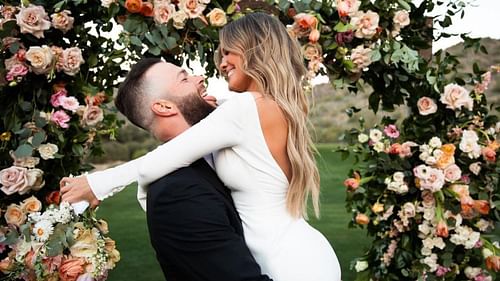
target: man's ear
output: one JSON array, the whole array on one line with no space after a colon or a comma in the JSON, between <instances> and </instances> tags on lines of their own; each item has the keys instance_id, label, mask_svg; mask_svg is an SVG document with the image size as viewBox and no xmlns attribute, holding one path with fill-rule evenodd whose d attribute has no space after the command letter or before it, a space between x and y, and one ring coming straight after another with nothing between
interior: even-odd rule
<instances>
[{"instance_id":1,"label":"man's ear","mask_svg":"<svg viewBox=\"0 0 500 281\"><path fill-rule=\"evenodd\" d=\"M152 110L154 114L164 117L170 117L178 114L179 112L177 107L173 102L166 100L155 100L151 106L151 110Z\"/></svg>"}]
</instances>

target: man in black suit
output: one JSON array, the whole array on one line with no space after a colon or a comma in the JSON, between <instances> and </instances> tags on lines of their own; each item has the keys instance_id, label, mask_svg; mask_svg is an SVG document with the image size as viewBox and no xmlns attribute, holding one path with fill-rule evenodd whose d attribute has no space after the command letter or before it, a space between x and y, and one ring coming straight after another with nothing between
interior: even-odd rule
<instances>
[{"instance_id":1,"label":"man in black suit","mask_svg":"<svg viewBox=\"0 0 500 281\"><path fill-rule=\"evenodd\" d=\"M147 218L151 241L166 278L170 281L203 281L207 280L220 281L258 281L271 280L266 276L261 274L260 268L252 256L244 240L241 222L228 191L210 166L204 159L200 159L189 166L178 170L160 179L149 186L147 197ZM143 59L133 67L120 87L116 100L117 108L133 123L151 132L159 140L168 141L202 119L212 111L213 107L204 101L201 95L205 90L202 77L189 75L179 67L156 59Z\"/></svg>"}]
</instances>

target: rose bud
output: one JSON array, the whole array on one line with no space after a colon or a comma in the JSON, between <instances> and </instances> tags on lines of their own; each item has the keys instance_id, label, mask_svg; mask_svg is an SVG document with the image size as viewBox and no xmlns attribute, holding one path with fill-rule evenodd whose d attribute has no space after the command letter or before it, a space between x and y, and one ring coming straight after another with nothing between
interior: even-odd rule
<instances>
[{"instance_id":1,"label":"rose bud","mask_svg":"<svg viewBox=\"0 0 500 281\"><path fill-rule=\"evenodd\" d=\"M320 36L320 32L316 29L314 29L310 32L309 36L309 40L311 43L315 43L319 40Z\"/></svg>"},{"instance_id":2,"label":"rose bud","mask_svg":"<svg viewBox=\"0 0 500 281\"><path fill-rule=\"evenodd\" d=\"M490 209L489 202L485 200L475 200L473 204L473 208L478 212L483 215L485 215L489 214Z\"/></svg>"},{"instance_id":3,"label":"rose bud","mask_svg":"<svg viewBox=\"0 0 500 281\"><path fill-rule=\"evenodd\" d=\"M358 213L355 219L356 223L362 225L366 225L368 224L370 220L369 217L364 214Z\"/></svg>"},{"instance_id":4,"label":"rose bud","mask_svg":"<svg viewBox=\"0 0 500 281\"><path fill-rule=\"evenodd\" d=\"M448 237L449 233L448 232L448 227L445 221L444 220L440 220L436 228L436 232L437 236L443 237L444 238Z\"/></svg>"},{"instance_id":5,"label":"rose bud","mask_svg":"<svg viewBox=\"0 0 500 281\"><path fill-rule=\"evenodd\" d=\"M500 270L500 256L496 256L492 255L492 256L487 257L485 263L486 263L486 267L490 270L497 272Z\"/></svg>"}]
</instances>

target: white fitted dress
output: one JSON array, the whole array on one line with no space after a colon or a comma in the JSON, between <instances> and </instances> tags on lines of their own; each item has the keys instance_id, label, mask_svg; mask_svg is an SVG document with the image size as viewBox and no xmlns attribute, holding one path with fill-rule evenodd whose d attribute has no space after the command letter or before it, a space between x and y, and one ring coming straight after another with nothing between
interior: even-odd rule
<instances>
[{"instance_id":1,"label":"white fitted dress","mask_svg":"<svg viewBox=\"0 0 500 281\"><path fill-rule=\"evenodd\" d=\"M87 175L92 189L96 195L101 200L115 193L131 182L138 181L140 186L145 187L150 183L179 168L187 166L203 156L213 152L216 171L220 178L230 190L237 210L242 220L245 240L251 252L265 274L269 275L275 281L341 281L341 269L334 251L325 237L302 218L294 218L286 210L286 197L288 186L287 178L270 153L264 138L254 97L250 92L237 94L219 107L202 121L175 138L142 157L111 169Z\"/></svg>"}]
</instances>

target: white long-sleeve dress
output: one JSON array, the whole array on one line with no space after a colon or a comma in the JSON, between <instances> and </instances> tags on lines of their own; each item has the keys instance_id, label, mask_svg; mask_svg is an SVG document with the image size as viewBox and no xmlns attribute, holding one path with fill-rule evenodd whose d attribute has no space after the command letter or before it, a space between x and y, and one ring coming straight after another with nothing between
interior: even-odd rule
<instances>
[{"instance_id":1,"label":"white long-sleeve dress","mask_svg":"<svg viewBox=\"0 0 500 281\"><path fill-rule=\"evenodd\" d=\"M145 187L150 183L179 168L187 166L207 154L214 152L214 160L217 174L230 190L237 210L242 220L245 240L251 252L263 271L276 281L341 281L341 269L334 251L325 237L302 218L294 218L286 210L286 197L288 186L287 178L272 156L265 141L260 124L256 103L253 95L247 92L238 94L220 106L205 119L175 138L142 157L114 168L88 175L88 179L92 189L96 195L101 200L115 193L128 184L137 180L140 186ZM139 199L144 199L146 193L139 191Z\"/></svg>"}]
</instances>

